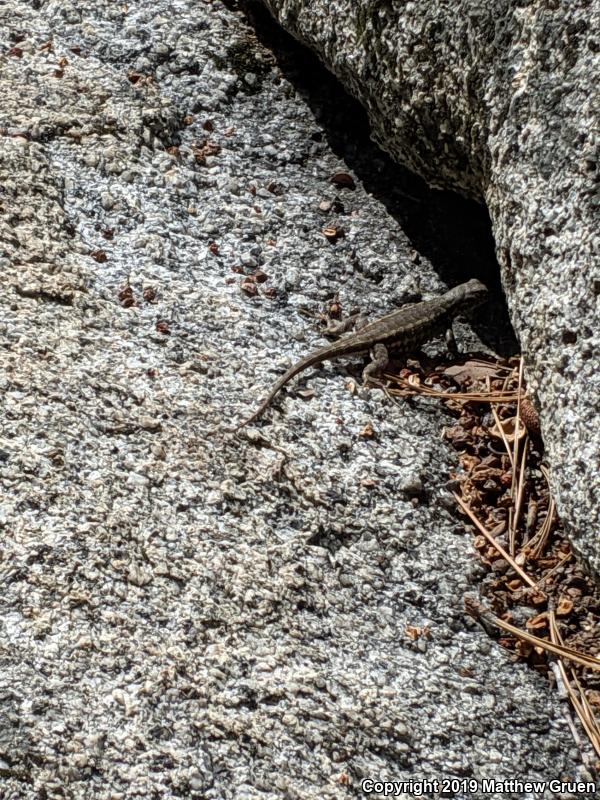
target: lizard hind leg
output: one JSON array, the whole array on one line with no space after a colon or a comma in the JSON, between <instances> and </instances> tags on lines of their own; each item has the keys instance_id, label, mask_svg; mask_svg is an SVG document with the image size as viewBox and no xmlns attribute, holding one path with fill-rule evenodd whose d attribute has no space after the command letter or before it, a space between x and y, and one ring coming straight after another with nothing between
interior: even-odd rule
<instances>
[{"instance_id":1,"label":"lizard hind leg","mask_svg":"<svg viewBox=\"0 0 600 800\"><path fill-rule=\"evenodd\" d=\"M361 313L357 313L351 315L340 321L329 320L328 324L324 332L325 336L333 338L337 338L346 333L352 330L356 331L365 326L368 322L367 316Z\"/></svg>"},{"instance_id":2,"label":"lizard hind leg","mask_svg":"<svg viewBox=\"0 0 600 800\"><path fill-rule=\"evenodd\" d=\"M362 377L363 383L367 383L373 376L380 375L385 369L389 362L389 355L387 347L381 343L376 343L370 351L371 361L363 370Z\"/></svg>"}]
</instances>

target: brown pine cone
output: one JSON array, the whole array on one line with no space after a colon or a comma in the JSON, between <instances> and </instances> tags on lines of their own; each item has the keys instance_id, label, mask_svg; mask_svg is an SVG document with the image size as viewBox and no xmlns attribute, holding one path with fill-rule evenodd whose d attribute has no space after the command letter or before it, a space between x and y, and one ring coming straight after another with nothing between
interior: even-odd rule
<instances>
[{"instance_id":1,"label":"brown pine cone","mask_svg":"<svg viewBox=\"0 0 600 800\"><path fill-rule=\"evenodd\" d=\"M537 437L541 436L540 419L537 411L531 400L527 395L520 401L520 416L522 421L525 425L530 434Z\"/></svg>"}]
</instances>

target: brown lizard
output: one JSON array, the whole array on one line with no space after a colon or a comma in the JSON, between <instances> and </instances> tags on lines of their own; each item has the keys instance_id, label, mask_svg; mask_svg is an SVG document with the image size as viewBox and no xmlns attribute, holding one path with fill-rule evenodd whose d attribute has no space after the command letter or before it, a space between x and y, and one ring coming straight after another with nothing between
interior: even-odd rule
<instances>
[{"instance_id":1,"label":"brown lizard","mask_svg":"<svg viewBox=\"0 0 600 800\"><path fill-rule=\"evenodd\" d=\"M372 361L363 372L363 380L386 367L389 350L403 357L415 351L425 342L451 329L452 321L455 317L480 305L487 299L488 290L478 279L472 279L449 290L441 296L422 302L406 305L368 324L356 331L307 355L294 364L278 379L261 405L247 418L236 426L224 430L228 432L234 432L256 420L262 415L282 388L294 377L306 369L321 362L348 355L372 352Z\"/></svg>"}]
</instances>

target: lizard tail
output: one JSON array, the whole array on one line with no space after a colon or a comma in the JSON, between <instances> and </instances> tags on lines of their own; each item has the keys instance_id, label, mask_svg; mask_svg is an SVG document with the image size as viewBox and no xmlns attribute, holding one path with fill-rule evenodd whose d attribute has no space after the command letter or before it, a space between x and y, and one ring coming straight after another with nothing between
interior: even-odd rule
<instances>
[{"instance_id":1,"label":"lizard tail","mask_svg":"<svg viewBox=\"0 0 600 800\"><path fill-rule=\"evenodd\" d=\"M273 400L283 387L294 377L308 367L318 363L323 359L319 357L322 353L318 352L310 355L298 362L287 370L277 381L265 399L254 412L240 423L234 426L220 430L226 433L234 433L250 424L262 416Z\"/></svg>"}]
</instances>

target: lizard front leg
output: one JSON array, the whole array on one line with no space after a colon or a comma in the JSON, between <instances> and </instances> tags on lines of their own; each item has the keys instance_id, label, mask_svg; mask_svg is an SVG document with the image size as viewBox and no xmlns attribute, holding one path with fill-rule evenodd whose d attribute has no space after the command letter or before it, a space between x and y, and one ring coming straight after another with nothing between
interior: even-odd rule
<instances>
[{"instance_id":1,"label":"lizard front leg","mask_svg":"<svg viewBox=\"0 0 600 800\"><path fill-rule=\"evenodd\" d=\"M371 361L364 369L362 375L363 383L367 383L372 376L381 374L385 369L389 362L389 355L387 347L381 343L376 343L370 351Z\"/></svg>"},{"instance_id":2,"label":"lizard front leg","mask_svg":"<svg viewBox=\"0 0 600 800\"><path fill-rule=\"evenodd\" d=\"M451 325L446 329L445 339L446 345L449 352L452 356L457 356L459 351L455 338L453 330Z\"/></svg>"}]
</instances>

